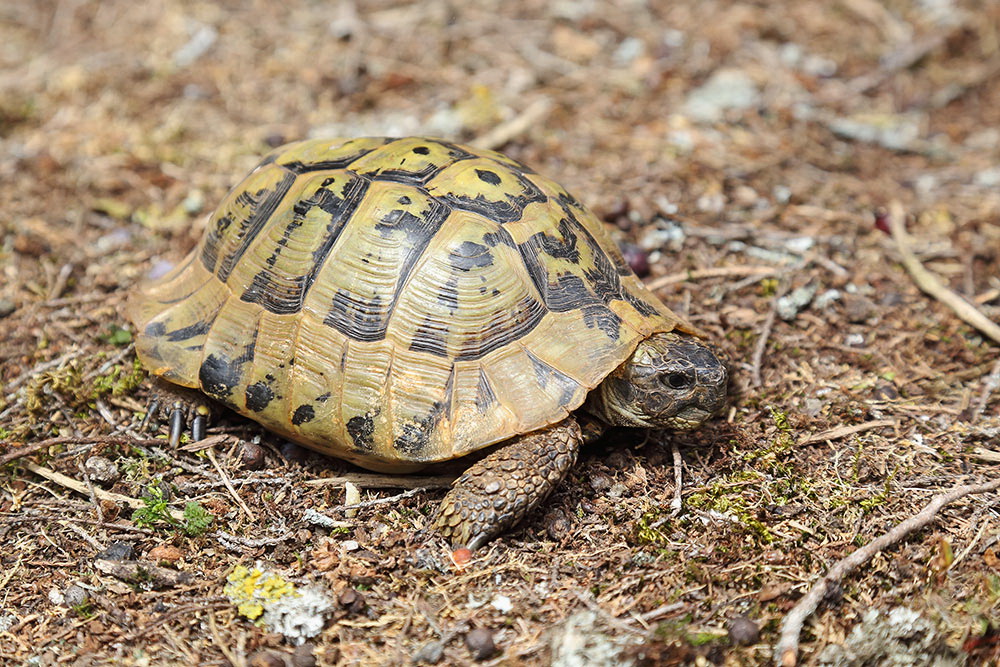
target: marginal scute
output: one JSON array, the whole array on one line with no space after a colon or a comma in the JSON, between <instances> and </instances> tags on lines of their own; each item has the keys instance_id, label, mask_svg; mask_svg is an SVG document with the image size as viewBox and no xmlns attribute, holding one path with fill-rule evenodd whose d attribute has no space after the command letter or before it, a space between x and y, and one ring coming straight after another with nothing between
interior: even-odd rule
<instances>
[{"instance_id":1,"label":"marginal scute","mask_svg":"<svg viewBox=\"0 0 1000 667\"><path fill-rule=\"evenodd\" d=\"M373 138L302 141L276 150L227 195L208 222L202 242L171 273L141 288L129 301L128 314L136 326L136 351L152 372L175 383L199 389L282 435L313 448L378 470L411 469L420 464L452 458L560 421L584 401L586 394L629 356L641 340L659 331L690 330L633 275L602 223L564 189L506 156L424 137L397 139Z\"/></svg>"}]
</instances>

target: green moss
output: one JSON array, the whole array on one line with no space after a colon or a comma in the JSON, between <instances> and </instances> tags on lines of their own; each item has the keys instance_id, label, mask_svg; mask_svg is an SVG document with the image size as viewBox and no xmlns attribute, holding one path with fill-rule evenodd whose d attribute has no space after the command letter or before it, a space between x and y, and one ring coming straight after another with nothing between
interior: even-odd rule
<instances>
[{"instance_id":1,"label":"green moss","mask_svg":"<svg viewBox=\"0 0 1000 667\"><path fill-rule=\"evenodd\" d=\"M131 393L141 384L146 377L146 373L137 357L129 367L125 364L113 367L108 373L94 379L91 391L91 398L97 398L109 394L115 396Z\"/></svg>"}]
</instances>

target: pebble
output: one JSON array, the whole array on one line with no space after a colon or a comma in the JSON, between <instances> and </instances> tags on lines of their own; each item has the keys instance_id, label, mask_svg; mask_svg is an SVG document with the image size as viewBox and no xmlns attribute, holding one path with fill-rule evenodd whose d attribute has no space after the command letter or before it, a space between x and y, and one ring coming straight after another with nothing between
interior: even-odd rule
<instances>
[{"instance_id":1,"label":"pebble","mask_svg":"<svg viewBox=\"0 0 1000 667\"><path fill-rule=\"evenodd\" d=\"M473 659L479 661L488 659L496 653L496 648L493 637L493 633L489 630L484 628L477 628L472 630L466 635L465 640L466 645L472 654Z\"/></svg>"},{"instance_id":2,"label":"pebble","mask_svg":"<svg viewBox=\"0 0 1000 667\"><path fill-rule=\"evenodd\" d=\"M422 646L413 657L413 662L417 663L436 664L442 660L443 656L444 646L442 642L435 640L427 643Z\"/></svg>"},{"instance_id":3,"label":"pebble","mask_svg":"<svg viewBox=\"0 0 1000 667\"><path fill-rule=\"evenodd\" d=\"M285 441L280 447L280 452L283 458L290 463L302 463L308 460L310 455L309 451L293 442Z\"/></svg>"},{"instance_id":4,"label":"pebble","mask_svg":"<svg viewBox=\"0 0 1000 667\"><path fill-rule=\"evenodd\" d=\"M63 604L70 608L83 606L89 599L89 594L87 590L75 584L70 584L63 592Z\"/></svg>"},{"instance_id":5,"label":"pebble","mask_svg":"<svg viewBox=\"0 0 1000 667\"><path fill-rule=\"evenodd\" d=\"M878 383L873 390L873 397L877 400L894 400L900 397L898 390L891 383Z\"/></svg>"},{"instance_id":6,"label":"pebble","mask_svg":"<svg viewBox=\"0 0 1000 667\"><path fill-rule=\"evenodd\" d=\"M91 456L85 462L84 467L87 474L93 481L106 486L112 485L120 479L121 475L118 466L106 457L100 456Z\"/></svg>"},{"instance_id":7,"label":"pebble","mask_svg":"<svg viewBox=\"0 0 1000 667\"><path fill-rule=\"evenodd\" d=\"M558 511L554 511L546 516L544 523L546 531L551 540L560 541L567 535L571 528L571 524L562 512Z\"/></svg>"},{"instance_id":8,"label":"pebble","mask_svg":"<svg viewBox=\"0 0 1000 667\"><path fill-rule=\"evenodd\" d=\"M361 613L367 608L367 604L363 595L353 588L347 588L341 592L338 598L339 605L352 615Z\"/></svg>"},{"instance_id":9,"label":"pebble","mask_svg":"<svg viewBox=\"0 0 1000 667\"><path fill-rule=\"evenodd\" d=\"M722 119L725 111L731 109L745 109L758 105L760 97L756 84L748 75L741 71L732 69L722 69L717 71L701 86L690 93L682 107L682 112L693 120L701 122L715 122Z\"/></svg>"},{"instance_id":10,"label":"pebble","mask_svg":"<svg viewBox=\"0 0 1000 667\"><path fill-rule=\"evenodd\" d=\"M789 294L778 299L776 305L777 314L782 320L789 321L793 320L800 311L810 304L818 289L817 283L811 283L794 290Z\"/></svg>"},{"instance_id":11,"label":"pebble","mask_svg":"<svg viewBox=\"0 0 1000 667\"><path fill-rule=\"evenodd\" d=\"M743 614L736 616L729 620L728 625L728 636L731 644L739 646L744 646L754 644L759 640L759 629L756 623Z\"/></svg>"},{"instance_id":12,"label":"pebble","mask_svg":"<svg viewBox=\"0 0 1000 667\"><path fill-rule=\"evenodd\" d=\"M611 488L613 481L610 476L601 472L595 472L590 476L589 483L593 490L598 493L602 493Z\"/></svg>"},{"instance_id":13,"label":"pebble","mask_svg":"<svg viewBox=\"0 0 1000 667\"><path fill-rule=\"evenodd\" d=\"M305 643L295 648L291 661L292 667L314 667L317 661L313 654L315 650L315 645L311 643Z\"/></svg>"},{"instance_id":14,"label":"pebble","mask_svg":"<svg viewBox=\"0 0 1000 667\"><path fill-rule=\"evenodd\" d=\"M265 464L265 455L264 448L259 445L249 442L242 442L240 447L239 454L240 465L243 470L253 471L262 469Z\"/></svg>"},{"instance_id":15,"label":"pebble","mask_svg":"<svg viewBox=\"0 0 1000 667\"><path fill-rule=\"evenodd\" d=\"M250 655L248 659L248 664L252 667L287 667L287 665L284 654L272 649L262 649Z\"/></svg>"},{"instance_id":16,"label":"pebble","mask_svg":"<svg viewBox=\"0 0 1000 667\"><path fill-rule=\"evenodd\" d=\"M843 295L844 316L847 321L853 323L863 323L872 317L875 313L877 309L876 305L871 299L859 294L852 294L848 293Z\"/></svg>"},{"instance_id":17,"label":"pebble","mask_svg":"<svg viewBox=\"0 0 1000 667\"><path fill-rule=\"evenodd\" d=\"M104 550L95 555L96 559L115 561L119 561L132 560L134 556L134 548L131 543L121 542L114 542Z\"/></svg>"},{"instance_id":18,"label":"pebble","mask_svg":"<svg viewBox=\"0 0 1000 667\"><path fill-rule=\"evenodd\" d=\"M650 269L649 256L647 251L634 244L623 244L621 248L624 258L632 270L638 277L643 278L649 275Z\"/></svg>"},{"instance_id":19,"label":"pebble","mask_svg":"<svg viewBox=\"0 0 1000 667\"><path fill-rule=\"evenodd\" d=\"M16 306L12 300L5 298L0 298L0 319L4 318L12 314L16 310Z\"/></svg>"},{"instance_id":20,"label":"pebble","mask_svg":"<svg viewBox=\"0 0 1000 667\"><path fill-rule=\"evenodd\" d=\"M167 544L161 544L150 550L148 554L148 559L158 563L174 563L180 560L183 556L183 552L175 546Z\"/></svg>"}]
</instances>

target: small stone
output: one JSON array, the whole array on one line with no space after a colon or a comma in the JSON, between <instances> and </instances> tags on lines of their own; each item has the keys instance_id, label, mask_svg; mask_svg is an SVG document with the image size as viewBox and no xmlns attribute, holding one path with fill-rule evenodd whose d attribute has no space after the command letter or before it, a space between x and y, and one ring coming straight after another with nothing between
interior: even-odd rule
<instances>
[{"instance_id":1,"label":"small stone","mask_svg":"<svg viewBox=\"0 0 1000 667\"><path fill-rule=\"evenodd\" d=\"M477 628L470 631L465 638L465 642L472 655L473 659L478 661L488 659L496 653L496 647L493 638L493 634L490 630L483 628Z\"/></svg>"},{"instance_id":2,"label":"small stone","mask_svg":"<svg viewBox=\"0 0 1000 667\"><path fill-rule=\"evenodd\" d=\"M265 452L263 447L251 442L242 442L240 446L239 453L240 466L244 470L253 471L262 469L265 464Z\"/></svg>"},{"instance_id":3,"label":"small stone","mask_svg":"<svg viewBox=\"0 0 1000 667\"><path fill-rule=\"evenodd\" d=\"M900 395L896 388L891 383L878 383L873 391L873 397L877 400L881 400L885 401L898 399Z\"/></svg>"},{"instance_id":4,"label":"small stone","mask_svg":"<svg viewBox=\"0 0 1000 667\"><path fill-rule=\"evenodd\" d=\"M744 646L754 644L759 640L759 629L756 623L743 614L736 616L729 620L728 625L728 635L730 643L737 646Z\"/></svg>"},{"instance_id":5,"label":"small stone","mask_svg":"<svg viewBox=\"0 0 1000 667\"><path fill-rule=\"evenodd\" d=\"M148 559L158 563L175 563L183 557L183 552L175 546L167 544L162 544L152 548L148 554Z\"/></svg>"},{"instance_id":6,"label":"small stone","mask_svg":"<svg viewBox=\"0 0 1000 667\"><path fill-rule=\"evenodd\" d=\"M338 595L338 601L339 605L352 615L361 613L367 608L367 604L362 594L354 589L347 588Z\"/></svg>"},{"instance_id":7,"label":"small stone","mask_svg":"<svg viewBox=\"0 0 1000 667\"><path fill-rule=\"evenodd\" d=\"M287 141L286 137L282 134L278 133L269 133L264 140L268 147L275 148L282 145L286 143Z\"/></svg>"},{"instance_id":8,"label":"small stone","mask_svg":"<svg viewBox=\"0 0 1000 667\"><path fill-rule=\"evenodd\" d=\"M85 589L75 584L70 584L63 592L64 602L65 606L72 608L84 605L89 599L89 592Z\"/></svg>"},{"instance_id":9,"label":"small stone","mask_svg":"<svg viewBox=\"0 0 1000 667\"><path fill-rule=\"evenodd\" d=\"M360 543L355 540L347 540L342 543L342 547L344 551L349 552L357 551L360 547Z\"/></svg>"},{"instance_id":10,"label":"small stone","mask_svg":"<svg viewBox=\"0 0 1000 667\"><path fill-rule=\"evenodd\" d=\"M280 448L280 452L283 458L290 463L302 463L308 460L310 455L309 451L293 442L285 441Z\"/></svg>"},{"instance_id":11,"label":"small stone","mask_svg":"<svg viewBox=\"0 0 1000 667\"><path fill-rule=\"evenodd\" d=\"M119 480L121 475L117 465L107 458L102 456L91 456L85 461L84 468L87 474L93 481L106 486L111 486Z\"/></svg>"},{"instance_id":12,"label":"small stone","mask_svg":"<svg viewBox=\"0 0 1000 667\"><path fill-rule=\"evenodd\" d=\"M250 655L248 661L249 667L288 667L283 653L270 649L262 649Z\"/></svg>"},{"instance_id":13,"label":"small stone","mask_svg":"<svg viewBox=\"0 0 1000 667\"><path fill-rule=\"evenodd\" d=\"M437 664L443 657L444 646L442 642L435 640L423 645L413 656L413 662L416 664L422 663L431 664Z\"/></svg>"},{"instance_id":14,"label":"small stone","mask_svg":"<svg viewBox=\"0 0 1000 667\"><path fill-rule=\"evenodd\" d=\"M624 257L629 266L636 275L641 278L648 276L650 271L649 256L647 251L634 244L622 244L621 249Z\"/></svg>"},{"instance_id":15,"label":"small stone","mask_svg":"<svg viewBox=\"0 0 1000 667\"><path fill-rule=\"evenodd\" d=\"M471 552L467 547L462 547L452 552L452 559L457 566L462 566L468 563L471 559Z\"/></svg>"},{"instance_id":16,"label":"small stone","mask_svg":"<svg viewBox=\"0 0 1000 667\"><path fill-rule=\"evenodd\" d=\"M11 314L16 310L16 306L12 300L4 298L0 298L0 319L7 317Z\"/></svg>"},{"instance_id":17,"label":"small stone","mask_svg":"<svg viewBox=\"0 0 1000 667\"><path fill-rule=\"evenodd\" d=\"M863 295L847 293L842 298L845 318L848 322L855 323L862 323L868 320L875 314L877 307L875 303Z\"/></svg>"},{"instance_id":18,"label":"small stone","mask_svg":"<svg viewBox=\"0 0 1000 667\"><path fill-rule=\"evenodd\" d=\"M123 542L114 542L104 550L95 555L95 559L99 559L113 561L123 561L132 560L134 556L134 549L132 544Z\"/></svg>"},{"instance_id":19,"label":"small stone","mask_svg":"<svg viewBox=\"0 0 1000 667\"><path fill-rule=\"evenodd\" d=\"M598 493L602 493L611 488L613 481L609 475L600 472L596 472L590 476L589 482L593 490Z\"/></svg>"},{"instance_id":20,"label":"small stone","mask_svg":"<svg viewBox=\"0 0 1000 667\"><path fill-rule=\"evenodd\" d=\"M559 541L566 537L571 528L571 524L562 511L554 511L546 515L544 523L547 535L553 540Z\"/></svg>"},{"instance_id":21,"label":"small stone","mask_svg":"<svg viewBox=\"0 0 1000 667\"><path fill-rule=\"evenodd\" d=\"M313 654L315 650L315 645L311 643L305 643L295 648L291 661L292 667L315 667L316 663L316 659Z\"/></svg>"}]
</instances>

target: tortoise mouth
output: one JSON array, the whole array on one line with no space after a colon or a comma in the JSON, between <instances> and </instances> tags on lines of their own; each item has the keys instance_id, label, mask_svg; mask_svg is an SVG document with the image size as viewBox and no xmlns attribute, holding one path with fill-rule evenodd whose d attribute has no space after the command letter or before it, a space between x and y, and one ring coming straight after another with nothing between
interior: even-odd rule
<instances>
[{"instance_id":1,"label":"tortoise mouth","mask_svg":"<svg viewBox=\"0 0 1000 667\"><path fill-rule=\"evenodd\" d=\"M688 406L676 414L665 421L668 427L678 430L690 430L696 428L705 422L708 418L712 416L712 413L696 406Z\"/></svg>"}]
</instances>

